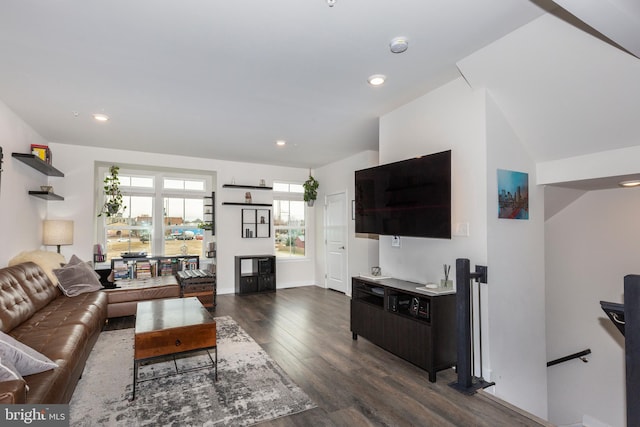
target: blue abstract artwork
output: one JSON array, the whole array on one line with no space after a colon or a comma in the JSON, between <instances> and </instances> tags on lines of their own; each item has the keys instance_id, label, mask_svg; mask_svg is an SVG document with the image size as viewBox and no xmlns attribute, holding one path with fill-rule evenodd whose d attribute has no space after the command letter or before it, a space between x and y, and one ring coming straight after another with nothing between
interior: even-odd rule
<instances>
[{"instance_id":1,"label":"blue abstract artwork","mask_svg":"<svg viewBox=\"0 0 640 427\"><path fill-rule=\"evenodd\" d=\"M529 220L528 186L528 173L497 169L498 181L498 218Z\"/></svg>"}]
</instances>

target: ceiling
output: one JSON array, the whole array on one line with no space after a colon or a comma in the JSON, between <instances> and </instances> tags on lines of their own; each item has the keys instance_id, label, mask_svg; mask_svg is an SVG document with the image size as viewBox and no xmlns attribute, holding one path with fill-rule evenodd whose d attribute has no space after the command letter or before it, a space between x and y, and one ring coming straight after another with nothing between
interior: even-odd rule
<instances>
[{"instance_id":1,"label":"ceiling","mask_svg":"<svg viewBox=\"0 0 640 427\"><path fill-rule=\"evenodd\" d=\"M460 75L455 63L545 13L543 9L530 0L393 0L339 0L330 8L326 0L164 1L155 0L63 1L4 1L0 7L0 99L48 141L61 143L300 167L317 167L362 151L378 148L378 117ZM405 35L410 47L404 54L392 54L388 47L391 38ZM379 73L388 76L383 87L369 87L366 77ZM104 113L111 117L107 123L96 123L91 114ZM279 138L288 141L283 149L274 144Z\"/></svg>"}]
</instances>

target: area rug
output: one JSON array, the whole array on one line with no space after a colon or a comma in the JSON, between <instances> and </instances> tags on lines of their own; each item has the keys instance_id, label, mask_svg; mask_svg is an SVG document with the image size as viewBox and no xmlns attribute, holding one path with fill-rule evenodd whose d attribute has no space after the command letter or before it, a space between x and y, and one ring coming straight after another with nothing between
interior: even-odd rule
<instances>
[{"instance_id":1,"label":"area rug","mask_svg":"<svg viewBox=\"0 0 640 427\"><path fill-rule=\"evenodd\" d=\"M208 352L200 352L190 356L144 365L139 368L139 382L136 389L136 399L131 402L133 366L133 329L102 332L87 362L86 368L70 402L70 425L75 426L111 425L116 426L170 425L181 426L245 426L311 409L316 406L309 398L268 355L231 317L217 317L218 381L214 383L214 372Z\"/></svg>"}]
</instances>

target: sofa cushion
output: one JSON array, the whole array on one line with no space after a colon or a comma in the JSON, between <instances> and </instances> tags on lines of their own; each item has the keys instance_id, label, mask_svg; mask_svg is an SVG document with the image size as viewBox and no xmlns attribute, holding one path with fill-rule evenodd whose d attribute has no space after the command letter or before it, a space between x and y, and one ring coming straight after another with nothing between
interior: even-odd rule
<instances>
[{"instance_id":1,"label":"sofa cushion","mask_svg":"<svg viewBox=\"0 0 640 427\"><path fill-rule=\"evenodd\" d=\"M0 330L7 332L23 322L54 299L61 295L61 291L52 283L40 267L30 261L10 267L0 269Z\"/></svg>"},{"instance_id":2,"label":"sofa cushion","mask_svg":"<svg viewBox=\"0 0 640 427\"><path fill-rule=\"evenodd\" d=\"M0 269L0 331L8 332L28 319L35 313L36 309L31 299L21 284L27 280L28 272L28 266L22 265ZM29 264L35 269L40 269L34 264Z\"/></svg>"},{"instance_id":3,"label":"sofa cushion","mask_svg":"<svg viewBox=\"0 0 640 427\"><path fill-rule=\"evenodd\" d=\"M8 267L27 262L32 262L38 265L47 275L53 284L57 286L57 279L53 271L53 270L66 264L66 260L61 254L54 252L36 250L32 251L25 251L20 253L10 260L9 259Z\"/></svg>"},{"instance_id":4,"label":"sofa cushion","mask_svg":"<svg viewBox=\"0 0 640 427\"><path fill-rule=\"evenodd\" d=\"M13 365L19 374L23 376L35 374L56 368L58 365L45 356L26 345L18 341L12 337L0 331L0 357Z\"/></svg>"}]
</instances>

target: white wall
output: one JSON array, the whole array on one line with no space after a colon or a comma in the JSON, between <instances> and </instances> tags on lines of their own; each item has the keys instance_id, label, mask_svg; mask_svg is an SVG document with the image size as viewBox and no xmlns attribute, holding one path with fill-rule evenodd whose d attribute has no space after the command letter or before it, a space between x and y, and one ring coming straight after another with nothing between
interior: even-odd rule
<instances>
[{"instance_id":1,"label":"white wall","mask_svg":"<svg viewBox=\"0 0 640 427\"><path fill-rule=\"evenodd\" d=\"M493 102L485 96L485 90L474 91L460 78L382 117L380 131L380 164L420 155L452 149L452 221L454 231L457 223L469 223L469 237L454 236L451 240L401 238L401 248L392 248L389 236L380 237L380 262L383 274L418 282L437 281L442 278L442 263L455 265L456 258L469 258L472 265L489 265L489 285L483 285L483 375L497 382L493 391L500 397L541 417L547 417L544 326L544 268L543 245L544 203L538 189L532 189L532 218L527 222L497 223L497 167L529 172L531 184L535 183L535 166ZM524 249L514 251L514 235L519 238Z\"/></svg>"},{"instance_id":2,"label":"white wall","mask_svg":"<svg viewBox=\"0 0 640 427\"><path fill-rule=\"evenodd\" d=\"M443 277L443 263L452 264L451 276L455 279L455 258L468 258L474 264L486 265L486 149L484 115L484 91L471 91L462 78L459 78L382 117L380 121L380 163L383 164L452 149L452 224L469 223L470 236L466 237L454 237L450 240L401 237L401 248L391 248L391 236L380 236L380 262L383 274L420 283L437 282Z\"/></svg>"},{"instance_id":3,"label":"white wall","mask_svg":"<svg viewBox=\"0 0 640 427\"><path fill-rule=\"evenodd\" d=\"M42 242L42 221L46 216L47 201L27 195L29 190L39 190L40 185L50 184L55 186L61 178L53 178L49 180L45 175L11 157L11 153L30 153L30 144L43 144L47 142L0 100L0 145L3 149L4 161L2 165L0 195L0 224L3 224L2 235L2 243L0 247L0 267L6 266L9 260L20 252L26 250L40 249Z\"/></svg>"},{"instance_id":4,"label":"white wall","mask_svg":"<svg viewBox=\"0 0 640 427\"><path fill-rule=\"evenodd\" d=\"M491 379L496 382L495 394L515 405L543 418L547 417L547 381L544 320L545 314L544 213L544 200L542 187L536 185L536 171L534 163L489 93L487 97L487 162L488 276L488 316L490 335L489 351L491 363ZM498 219L497 214L498 206L497 169L529 173L529 220Z\"/></svg>"},{"instance_id":5,"label":"white wall","mask_svg":"<svg viewBox=\"0 0 640 427\"><path fill-rule=\"evenodd\" d=\"M378 240L355 234L355 221L351 219L351 202L355 197L355 188L354 171L378 165L378 152L372 151L366 151L314 170L314 175L321 183L318 189L318 199L314 207L316 214L316 226L315 233L317 237L316 246L316 282L325 287L325 275L326 271L324 237L324 218L325 214L324 205L325 196L341 192L346 192L349 216L347 220L348 228L347 252L348 262L348 278L363 272L368 272L372 266L376 266L379 262L378 253ZM347 295L351 294L350 278L347 287Z\"/></svg>"},{"instance_id":6,"label":"white wall","mask_svg":"<svg viewBox=\"0 0 640 427\"><path fill-rule=\"evenodd\" d=\"M221 186L235 179L236 184L258 185L263 178L269 187L275 180L303 182L308 174L306 169L282 167L170 155L51 143L55 166L65 173L65 178L58 179L53 184L57 192L65 197L64 202L48 202L48 216L52 218L69 218L75 221L74 245L63 248L62 252L67 258L74 253L85 259L91 259L93 245L96 241L95 223L96 219L96 192L94 184L95 162L186 169L215 172L217 177L216 202L216 224L218 293L228 293L234 291L234 255L274 254L273 239L241 239L241 206L221 206L223 201L244 202L244 191L233 189L225 189ZM294 263L277 262L277 288L314 284L314 260L313 239L311 239L308 259ZM272 193L268 191L252 191L252 201L259 203L271 203L273 199ZM309 225L313 229L313 215Z\"/></svg>"},{"instance_id":7,"label":"white wall","mask_svg":"<svg viewBox=\"0 0 640 427\"><path fill-rule=\"evenodd\" d=\"M640 188L590 191L563 210L547 220L545 232L546 258L546 301L547 353L550 360L590 348L593 353L588 356L589 364L576 360L550 367L548 373L549 421L562 424L579 421L585 413L614 427L626 426L624 339L600 308L599 300L623 303L623 279L626 274L640 274L638 259L640 236L640 225L637 220L640 209Z\"/></svg>"}]
</instances>

